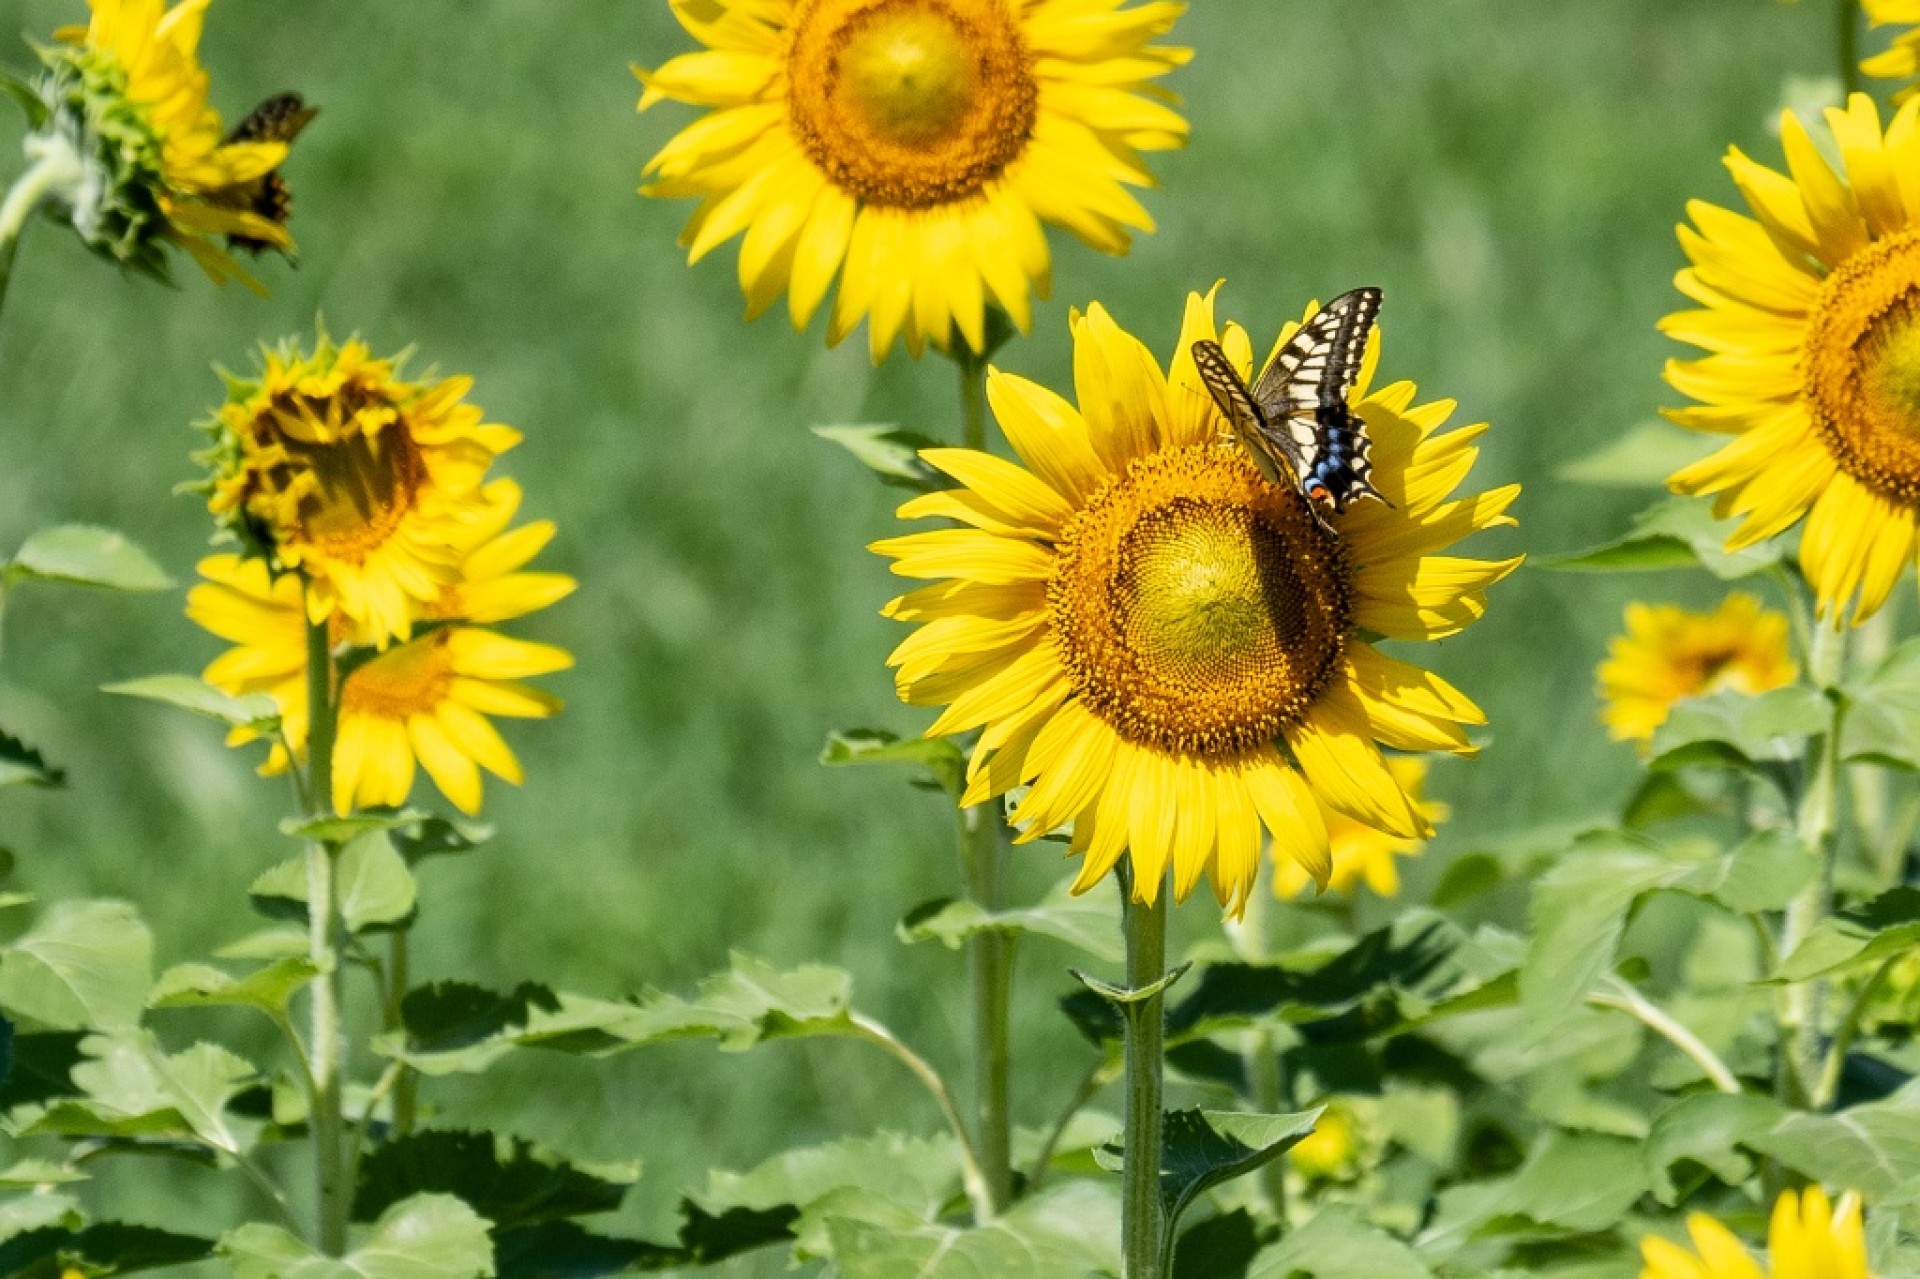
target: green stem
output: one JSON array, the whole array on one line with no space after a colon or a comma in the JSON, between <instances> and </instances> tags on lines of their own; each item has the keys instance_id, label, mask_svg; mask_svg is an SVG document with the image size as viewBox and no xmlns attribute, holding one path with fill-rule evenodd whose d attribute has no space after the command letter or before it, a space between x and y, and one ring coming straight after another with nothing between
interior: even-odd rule
<instances>
[{"instance_id":1,"label":"green stem","mask_svg":"<svg viewBox=\"0 0 1920 1279\"><path fill-rule=\"evenodd\" d=\"M1048 1177L1052 1159L1075 1116L1088 1105L1101 1090L1113 1081L1116 1073L1109 1061L1103 1059L1095 1063L1083 1078L1075 1093L1049 1130L1028 1172L1025 1190L1030 1194L1037 1193Z\"/></svg>"},{"instance_id":2,"label":"green stem","mask_svg":"<svg viewBox=\"0 0 1920 1279\"><path fill-rule=\"evenodd\" d=\"M1163 1279L1166 1225L1160 1194L1163 1106L1164 992L1157 993L1126 1006L1123 1231L1123 1279ZM1138 990L1156 985L1165 975L1167 909L1164 891L1149 906L1135 901L1129 892L1124 912L1128 988Z\"/></svg>"},{"instance_id":3,"label":"green stem","mask_svg":"<svg viewBox=\"0 0 1920 1279\"><path fill-rule=\"evenodd\" d=\"M349 1197L343 1138L343 1073L345 1045L341 1018L343 975L333 889L335 847L315 839L307 848L309 939L310 957L319 974L311 987L310 1071L315 1088L310 1124L313 1138L317 1194L317 1246L329 1256L341 1256L346 1252ZM337 710L334 694L334 666L327 623L308 623L308 792L311 817L330 816L332 761Z\"/></svg>"},{"instance_id":4,"label":"green stem","mask_svg":"<svg viewBox=\"0 0 1920 1279\"><path fill-rule=\"evenodd\" d=\"M32 158L28 168L0 200L0 306L4 303L19 239L30 215L51 194L60 189L72 187L85 176L82 162L69 141L58 133L28 140L29 154Z\"/></svg>"},{"instance_id":5,"label":"green stem","mask_svg":"<svg viewBox=\"0 0 1920 1279\"><path fill-rule=\"evenodd\" d=\"M968 1130L950 1092L936 1070L902 1041L886 1026L862 1014L854 1013L849 1016L854 1029L864 1038L896 1058L926 1087L957 1138L961 1156L963 1185L979 1221L991 1220L995 1210L988 1199L987 1184Z\"/></svg>"},{"instance_id":6,"label":"green stem","mask_svg":"<svg viewBox=\"0 0 1920 1279\"><path fill-rule=\"evenodd\" d=\"M1010 1032L1013 938L997 930L982 930L967 942L973 1006L976 1130L975 1145L984 1180L989 1218L1004 1210L1013 1198ZM991 914L1005 909L1007 856L997 801L960 810L959 819L963 864L969 898Z\"/></svg>"},{"instance_id":7,"label":"green stem","mask_svg":"<svg viewBox=\"0 0 1920 1279\"><path fill-rule=\"evenodd\" d=\"M1845 661L1845 636L1837 621L1817 627L1809 663L1809 677L1815 687L1828 694L1832 710L1826 732L1809 746L1806 781L1796 821L1796 835L1819 860L1819 869L1807 887L1787 907L1779 950L1781 957L1789 958L1831 911L1835 854L1836 798L1844 703L1833 691L1842 678ZM1827 982L1818 979L1783 986L1776 1008L1782 1039L1776 1090L1790 1099L1809 1102L1815 1091L1820 1068L1819 1035Z\"/></svg>"},{"instance_id":8,"label":"green stem","mask_svg":"<svg viewBox=\"0 0 1920 1279\"><path fill-rule=\"evenodd\" d=\"M386 1029L395 1032L403 1031L404 1027L402 1012L404 1000L410 986L410 932L404 927L392 934L390 945L390 961L388 967L388 998L386 1002ZM406 1136L412 1132L416 1124L418 1101L418 1073L402 1065L393 1089L392 1130L395 1136Z\"/></svg>"},{"instance_id":9,"label":"green stem","mask_svg":"<svg viewBox=\"0 0 1920 1279\"><path fill-rule=\"evenodd\" d=\"M1860 9L1859 0L1837 0L1836 27L1840 77L1844 92L1849 97L1861 88L1858 47Z\"/></svg>"},{"instance_id":10,"label":"green stem","mask_svg":"<svg viewBox=\"0 0 1920 1279\"><path fill-rule=\"evenodd\" d=\"M1741 1084L1721 1058L1687 1028L1628 984L1616 979L1611 982L1611 991L1590 993L1585 1001L1592 1006L1625 1012L1664 1038L1696 1064L1719 1092L1735 1096L1742 1092Z\"/></svg>"},{"instance_id":11,"label":"green stem","mask_svg":"<svg viewBox=\"0 0 1920 1279\"><path fill-rule=\"evenodd\" d=\"M1873 1000L1894 968L1905 957L1896 955L1884 961L1861 988L1837 1029L1813 1096L1814 1107L1823 1110L1830 1109L1837 1097L1847 1057L1858 1035L1861 1023Z\"/></svg>"}]
</instances>

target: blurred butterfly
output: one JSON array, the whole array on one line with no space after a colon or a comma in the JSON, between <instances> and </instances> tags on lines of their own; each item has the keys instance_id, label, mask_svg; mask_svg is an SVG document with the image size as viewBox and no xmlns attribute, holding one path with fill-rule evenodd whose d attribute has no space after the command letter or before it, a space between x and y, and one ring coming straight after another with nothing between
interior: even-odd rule
<instances>
[{"instance_id":1,"label":"blurred butterfly","mask_svg":"<svg viewBox=\"0 0 1920 1279\"><path fill-rule=\"evenodd\" d=\"M228 133L225 143L274 142L291 143L317 114L317 108L307 106L300 95L292 92L275 95L260 104ZM292 193L277 168L259 178L220 191L213 199L224 207L247 211L284 228L292 212ZM267 241L242 235L228 235L228 246L257 254L271 245Z\"/></svg>"},{"instance_id":2,"label":"blurred butterfly","mask_svg":"<svg viewBox=\"0 0 1920 1279\"><path fill-rule=\"evenodd\" d=\"M1332 531L1317 503L1326 502L1337 514L1358 496L1386 500L1371 483L1370 442L1365 424L1347 405L1382 299L1381 290L1370 287L1353 290L1330 301L1302 326L1249 389L1219 345L1204 339L1191 348L1199 373L1261 473L1275 485L1289 485L1304 496L1317 522Z\"/></svg>"}]
</instances>

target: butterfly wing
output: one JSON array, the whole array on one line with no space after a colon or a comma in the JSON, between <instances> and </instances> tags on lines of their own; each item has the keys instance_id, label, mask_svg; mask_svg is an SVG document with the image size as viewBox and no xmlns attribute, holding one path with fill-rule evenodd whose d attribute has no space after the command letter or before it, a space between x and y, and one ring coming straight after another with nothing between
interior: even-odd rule
<instances>
[{"instance_id":1,"label":"butterfly wing","mask_svg":"<svg viewBox=\"0 0 1920 1279\"><path fill-rule=\"evenodd\" d=\"M1299 458L1296 470L1308 495L1326 499L1339 512L1358 496L1384 499L1371 483L1370 443L1364 423L1347 404L1382 303L1382 291L1369 286L1340 295L1310 318L1270 363L1250 392L1268 432Z\"/></svg>"},{"instance_id":2,"label":"butterfly wing","mask_svg":"<svg viewBox=\"0 0 1920 1279\"><path fill-rule=\"evenodd\" d=\"M307 106L299 93L282 93L265 100L229 132L226 143L265 142L291 143L317 114L317 108ZM292 194L285 180L277 169L253 181L214 194L214 203L250 212L283 227L292 215ZM257 253L270 246L266 241L240 235L228 235L229 246Z\"/></svg>"},{"instance_id":3,"label":"butterfly wing","mask_svg":"<svg viewBox=\"0 0 1920 1279\"><path fill-rule=\"evenodd\" d=\"M1302 458L1288 448L1292 441L1285 435L1271 430L1260 407L1226 354L1215 342L1203 339L1195 342L1191 348L1196 367L1207 388L1259 470L1270 483L1292 487L1305 494L1299 477Z\"/></svg>"}]
</instances>

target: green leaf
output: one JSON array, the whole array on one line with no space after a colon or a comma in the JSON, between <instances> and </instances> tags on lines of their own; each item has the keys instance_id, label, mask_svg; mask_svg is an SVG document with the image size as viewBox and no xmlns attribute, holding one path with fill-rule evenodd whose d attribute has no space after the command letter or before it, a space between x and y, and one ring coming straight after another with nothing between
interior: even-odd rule
<instances>
[{"instance_id":1,"label":"green leaf","mask_svg":"<svg viewBox=\"0 0 1920 1279\"><path fill-rule=\"evenodd\" d=\"M1508 1177L1458 1188L1442 1196L1438 1214L1422 1234L1422 1252L1434 1256L1477 1235L1527 1232L1542 1227L1565 1232L1590 1233L1612 1229L1622 1221L1633 1204L1650 1189L1640 1141L1598 1134L1549 1131L1539 1140L1521 1167Z\"/></svg>"},{"instance_id":2,"label":"green leaf","mask_svg":"<svg viewBox=\"0 0 1920 1279\"><path fill-rule=\"evenodd\" d=\"M812 434L843 448L885 483L924 492L951 487L951 481L919 457L920 450L939 446L939 442L923 435L886 425L812 426Z\"/></svg>"},{"instance_id":3,"label":"green leaf","mask_svg":"<svg viewBox=\"0 0 1920 1279\"><path fill-rule=\"evenodd\" d=\"M104 692L159 702L237 727L263 733L276 731L280 718L278 703L264 692L233 697L195 677L184 675L157 675L103 686Z\"/></svg>"},{"instance_id":4,"label":"green leaf","mask_svg":"<svg viewBox=\"0 0 1920 1279\"><path fill-rule=\"evenodd\" d=\"M280 832L293 838L342 846L367 834L390 832L407 827L414 827L427 820L427 815L417 810L403 810L390 813L358 813L350 816L290 817L280 823Z\"/></svg>"},{"instance_id":5,"label":"green leaf","mask_svg":"<svg viewBox=\"0 0 1920 1279\"><path fill-rule=\"evenodd\" d=\"M1631 908L1648 892L1684 882L1699 870L1699 863L1678 862L1622 835L1597 835L1584 839L1537 882L1531 908L1533 934L1520 975L1521 1003L1536 1041L1555 1031L1582 1003L1603 972L1610 969Z\"/></svg>"},{"instance_id":6,"label":"green leaf","mask_svg":"<svg viewBox=\"0 0 1920 1279\"><path fill-rule=\"evenodd\" d=\"M160 976L148 998L149 1008L183 1008L236 1006L250 1007L274 1017L285 1016L293 997L320 974L318 968L305 956L287 957L239 978L211 966L196 964L177 965Z\"/></svg>"},{"instance_id":7,"label":"green leaf","mask_svg":"<svg viewBox=\"0 0 1920 1279\"><path fill-rule=\"evenodd\" d=\"M1060 941L1105 962L1120 963L1124 958L1117 896L1106 893L1073 895L1070 880L1061 882L1037 906L990 913L968 899L941 899L916 908L901 921L897 931L902 941L912 943L935 939L958 951L974 935L991 931L1014 935L1040 936Z\"/></svg>"},{"instance_id":8,"label":"green leaf","mask_svg":"<svg viewBox=\"0 0 1920 1279\"><path fill-rule=\"evenodd\" d=\"M85 1096L55 1103L25 1127L24 1134L52 1133L69 1136L160 1137L195 1140L230 1154L242 1145L227 1116L227 1104L257 1077L251 1064L217 1045L202 1042L172 1056L162 1052L147 1032L90 1037L82 1046L89 1058L72 1068L73 1081Z\"/></svg>"},{"instance_id":9,"label":"green leaf","mask_svg":"<svg viewBox=\"0 0 1920 1279\"><path fill-rule=\"evenodd\" d=\"M1720 443L1714 437L1677 428L1663 420L1653 419L1629 427L1607 445L1559 467L1554 474L1563 481L1595 487L1641 488L1665 488L1668 476L1712 452Z\"/></svg>"},{"instance_id":10,"label":"green leaf","mask_svg":"<svg viewBox=\"0 0 1920 1279\"><path fill-rule=\"evenodd\" d=\"M525 1142L484 1132L422 1131L385 1142L363 1160L351 1208L354 1220L369 1221L415 1194L436 1193L455 1196L491 1222L496 1230L616 1210L639 1169L622 1170L620 1180L584 1171Z\"/></svg>"},{"instance_id":11,"label":"green leaf","mask_svg":"<svg viewBox=\"0 0 1920 1279\"><path fill-rule=\"evenodd\" d=\"M836 1271L845 1279L1065 1279L1095 1273L1117 1273L1120 1263L1117 1245L1120 1231L1118 1200L1108 1189L1083 1182L1072 1182L1028 1198L986 1227L968 1229L904 1220L873 1222L850 1216L828 1221Z\"/></svg>"},{"instance_id":12,"label":"green leaf","mask_svg":"<svg viewBox=\"0 0 1920 1279\"><path fill-rule=\"evenodd\" d=\"M494 1258L486 1221L460 1200L444 1195L420 1195L396 1205L381 1217L367 1241L341 1259L327 1258L278 1226L252 1223L227 1234L218 1250L232 1262L236 1279L477 1279L494 1274Z\"/></svg>"},{"instance_id":13,"label":"green leaf","mask_svg":"<svg viewBox=\"0 0 1920 1279\"><path fill-rule=\"evenodd\" d=\"M775 1039L858 1033L850 1018L851 976L842 969L813 964L785 971L743 954L735 953L731 970L702 981L693 1000L658 994L643 1002L636 1017L619 1031L633 1045L662 1043L685 1038L717 1038L723 1051L738 1052Z\"/></svg>"},{"instance_id":14,"label":"green leaf","mask_svg":"<svg viewBox=\"0 0 1920 1279\"><path fill-rule=\"evenodd\" d=\"M678 1246L664 1246L646 1241L594 1235L570 1221L554 1221L500 1231L495 1234L496 1279L591 1279L636 1271L659 1271L711 1265L742 1253L792 1239L788 1226L797 1214L789 1205L766 1211L735 1209L716 1216L685 1200L681 1205L684 1218Z\"/></svg>"},{"instance_id":15,"label":"green leaf","mask_svg":"<svg viewBox=\"0 0 1920 1279\"><path fill-rule=\"evenodd\" d=\"M826 766L877 764L904 764L925 768L935 783L950 795L959 796L964 784L966 757L959 747L947 738L901 738L884 730L852 729L830 733L819 760Z\"/></svg>"},{"instance_id":16,"label":"green leaf","mask_svg":"<svg viewBox=\"0 0 1920 1279\"><path fill-rule=\"evenodd\" d=\"M1713 900L1738 915L1784 910L1819 871L1819 859L1792 833L1785 831L1763 831L1747 839L1725 857L1705 864L1692 876L1676 885L1680 890Z\"/></svg>"},{"instance_id":17,"label":"green leaf","mask_svg":"<svg viewBox=\"0 0 1920 1279\"><path fill-rule=\"evenodd\" d=\"M135 1026L145 1006L146 994L152 980L153 936L130 904L114 901L67 901L53 904L31 930L0 952L0 1007L55 1029L120 1029Z\"/></svg>"},{"instance_id":18,"label":"green leaf","mask_svg":"<svg viewBox=\"0 0 1920 1279\"><path fill-rule=\"evenodd\" d=\"M32 785L47 788L58 788L64 785L65 775L63 771L48 764L41 752L0 729L0 786L15 785Z\"/></svg>"},{"instance_id":19,"label":"green leaf","mask_svg":"<svg viewBox=\"0 0 1920 1279\"><path fill-rule=\"evenodd\" d=\"M22 1159L0 1171L0 1187L25 1190L48 1186L79 1183L90 1179L89 1174L76 1168L40 1159Z\"/></svg>"},{"instance_id":20,"label":"green leaf","mask_svg":"<svg viewBox=\"0 0 1920 1279\"><path fill-rule=\"evenodd\" d=\"M802 1255L823 1255L830 1250L826 1219L849 1192L882 1200L920 1222L937 1220L962 1187L960 1152L956 1140L946 1136L925 1139L890 1133L783 1151L745 1173L712 1172L702 1201L708 1208L768 1211L790 1204L801 1217L795 1228Z\"/></svg>"},{"instance_id":21,"label":"green leaf","mask_svg":"<svg viewBox=\"0 0 1920 1279\"><path fill-rule=\"evenodd\" d=\"M1786 550L1774 539L1730 554L1724 548L1732 526L1714 520L1711 503L1697 499L1676 497L1663 500L1637 515L1627 536L1583 551L1543 557L1539 566L1567 571L1592 572L1636 572L1699 567L1724 580L1735 580L1766 569L1781 560Z\"/></svg>"},{"instance_id":22,"label":"green leaf","mask_svg":"<svg viewBox=\"0 0 1920 1279\"><path fill-rule=\"evenodd\" d=\"M1169 1239L1176 1235L1181 1217L1202 1193L1253 1171L1287 1151L1311 1134L1325 1107L1301 1113L1274 1115L1190 1109L1168 1113L1164 1118L1160 1186ZM1124 1152L1107 1147L1108 1163L1116 1153L1124 1159Z\"/></svg>"},{"instance_id":23,"label":"green leaf","mask_svg":"<svg viewBox=\"0 0 1920 1279\"><path fill-rule=\"evenodd\" d=\"M1261 1250L1266 1233L1248 1209L1240 1208L1199 1221L1181 1234L1176 1245L1170 1279L1246 1279L1249 1266Z\"/></svg>"},{"instance_id":24,"label":"green leaf","mask_svg":"<svg viewBox=\"0 0 1920 1279\"><path fill-rule=\"evenodd\" d=\"M126 591L150 592L170 589L175 583L142 549L114 530L91 526L69 525L47 529L33 535L0 570L6 582L25 580L93 586Z\"/></svg>"},{"instance_id":25,"label":"green leaf","mask_svg":"<svg viewBox=\"0 0 1920 1279\"><path fill-rule=\"evenodd\" d=\"M1804 753L1805 740L1825 733L1832 723L1833 709L1819 691L1793 684L1753 698L1729 689L1706 697L1686 699L1675 706L1653 737L1648 767L1661 771L1685 767L1750 767L1794 761Z\"/></svg>"},{"instance_id":26,"label":"green leaf","mask_svg":"<svg viewBox=\"0 0 1920 1279\"><path fill-rule=\"evenodd\" d=\"M1844 910L1822 920L1782 963L1775 978L1785 982L1799 982L1906 953L1920 944L1920 888L1897 887L1864 904Z\"/></svg>"},{"instance_id":27,"label":"green leaf","mask_svg":"<svg viewBox=\"0 0 1920 1279\"><path fill-rule=\"evenodd\" d=\"M463 854L489 841L495 832L492 826L473 822L453 821L437 816L424 816L413 823L392 828L388 833L396 848L411 866L430 857Z\"/></svg>"},{"instance_id":28,"label":"green leaf","mask_svg":"<svg viewBox=\"0 0 1920 1279\"><path fill-rule=\"evenodd\" d=\"M1785 1114L1784 1107L1770 1098L1749 1094L1733 1095L1715 1092L1684 1097L1656 1115L1645 1145L1646 1171L1657 1199L1668 1206L1676 1205L1692 1187L1681 1188L1673 1179L1673 1168L1684 1161L1698 1165L1729 1185L1741 1185L1752 1174L1752 1162L1736 1148L1773 1129Z\"/></svg>"},{"instance_id":29,"label":"green leaf","mask_svg":"<svg viewBox=\"0 0 1920 1279\"><path fill-rule=\"evenodd\" d=\"M417 890L411 871L383 831L355 838L340 852L335 867L335 894L340 915L349 932L354 933L397 926L411 918L417 903Z\"/></svg>"},{"instance_id":30,"label":"green leaf","mask_svg":"<svg viewBox=\"0 0 1920 1279\"><path fill-rule=\"evenodd\" d=\"M467 983L437 983L412 990L401 1001L404 1033L375 1039L375 1051L404 1061L427 1074L477 1073L516 1048L537 1047L578 1054L602 1054L627 1047L626 1033L639 1013L634 1005L555 992L542 985L527 983L505 994Z\"/></svg>"},{"instance_id":31,"label":"green leaf","mask_svg":"<svg viewBox=\"0 0 1920 1279\"><path fill-rule=\"evenodd\" d=\"M57 1097L77 1095L78 1089L71 1079L71 1068L86 1059L80 1045L87 1037L84 1032L55 1031L38 1033L14 1034L11 1041L10 1067L0 1088L0 1111L10 1111L22 1106L39 1104Z\"/></svg>"},{"instance_id":32,"label":"green leaf","mask_svg":"<svg viewBox=\"0 0 1920 1279\"><path fill-rule=\"evenodd\" d=\"M1856 1189L1871 1202L1889 1207L1920 1202L1920 1083L1910 1083L1889 1098L1833 1114L1789 1113L1765 1134L1747 1139L1753 1149L1816 1181Z\"/></svg>"},{"instance_id":33,"label":"green leaf","mask_svg":"<svg viewBox=\"0 0 1920 1279\"><path fill-rule=\"evenodd\" d=\"M1306 1225L1288 1234L1281 1242L1261 1253L1247 1271L1247 1279L1433 1279L1432 1273L1411 1249L1390 1235L1362 1221L1353 1207L1336 1204L1321 1207Z\"/></svg>"},{"instance_id":34,"label":"green leaf","mask_svg":"<svg viewBox=\"0 0 1920 1279\"><path fill-rule=\"evenodd\" d=\"M29 1231L0 1242L0 1274L12 1279L54 1279L72 1270L87 1275L118 1275L193 1263L213 1255L213 1241L140 1225L105 1221L80 1228L52 1228Z\"/></svg>"},{"instance_id":35,"label":"green leaf","mask_svg":"<svg viewBox=\"0 0 1920 1279\"><path fill-rule=\"evenodd\" d=\"M333 868L334 894L343 921L351 933L389 929L409 922L417 904L417 887L406 862L394 848L383 825L364 826L360 818L304 824L286 833L332 843L336 834L348 840L335 856ZM308 868L305 854L281 863L258 876L248 889L253 906L269 918L304 920L307 914Z\"/></svg>"}]
</instances>

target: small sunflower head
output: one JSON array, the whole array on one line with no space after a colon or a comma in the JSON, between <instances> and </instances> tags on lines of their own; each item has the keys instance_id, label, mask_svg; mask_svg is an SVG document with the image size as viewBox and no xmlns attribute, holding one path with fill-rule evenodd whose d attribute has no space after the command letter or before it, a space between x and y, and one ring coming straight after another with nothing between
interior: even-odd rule
<instances>
[{"instance_id":1,"label":"small sunflower head","mask_svg":"<svg viewBox=\"0 0 1920 1279\"><path fill-rule=\"evenodd\" d=\"M1378 1144L1372 1139L1371 1126L1355 1102L1345 1098L1335 1097L1327 1100L1326 1107L1311 1133L1288 1150L1288 1160L1293 1170L1311 1187L1353 1182L1366 1170L1369 1155L1379 1153L1369 1148Z\"/></svg>"},{"instance_id":2,"label":"small sunflower head","mask_svg":"<svg viewBox=\"0 0 1920 1279\"><path fill-rule=\"evenodd\" d=\"M1666 605L1632 604L1625 613L1625 632L1611 640L1608 657L1597 669L1602 718L1615 740L1632 740L1646 746L1680 700L1728 690L1754 696L1793 682L1798 670L1789 653L1789 624L1786 616L1766 609L1752 595L1732 594L1713 612L1697 613Z\"/></svg>"},{"instance_id":3,"label":"small sunflower head","mask_svg":"<svg viewBox=\"0 0 1920 1279\"><path fill-rule=\"evenodd\" d=\"M47 176L44 208L72 227L94 253L161 280L168 277L170 249L185 251L218 283L233 279L260 288L227 251L233 247L293 249L284 225L291 201L277 171L292 138L313 114L290 95L295 111L275 113L276 128L264 130L259 112L228 135L207 100L208 78L195 53L208 0L184 0L172 8L113 0L93 0L89 25L62 29L53 45L37 49L43 69L27 88L34 128L23 144L29 161Z\"/></svg>"},{"instance_id":4,"label":"small sunflower head","mask_svg":"<svg viewBox=\"0 0 1920 1279\"><path fill-rule=\"evenodd\" d=\"M229 400L205 426L214 442L199 458L208 466L208 507L222 526L278 570L297 571L307 579L316 622L338 608L356 627L368 629L377 644L409 636L414 618L443 599L474 529L489 518L483 479L494 458L518 442L518 432L483 420L479 410L463 401L471 381L462 377L421 384L402 379L399 359L378 359L357 339L338 345L323 334L310 353L291 341L266 352L257 379L229 378Z\"/></svg>"}]
</instances>

